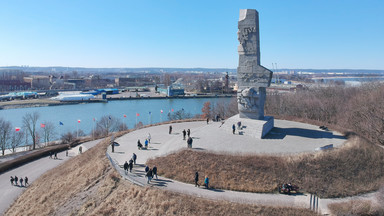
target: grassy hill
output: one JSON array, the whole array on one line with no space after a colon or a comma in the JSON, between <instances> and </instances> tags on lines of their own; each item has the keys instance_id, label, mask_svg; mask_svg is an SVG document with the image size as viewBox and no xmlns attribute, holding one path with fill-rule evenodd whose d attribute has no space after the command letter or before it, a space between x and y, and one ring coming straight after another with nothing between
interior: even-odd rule
<instances>
[{"instance_id":1,"label":"grassy hill","mask_svg":"<svg viewBox=\"0 0 384 216\"><path fill-rule=\"evenodd\" d=\"M122 179L112 167L105 155L106 149L108 145L109 139L104 139L106 140L81 155L73 158L60 166L47 172L33 183L15 202L7 211L4 215L300 215L316 215L307 209L301 209L272 207L268 207L209 200L170 192L164 190L153 188L136 186L127 181Z\"/></svg>"}]
</instances>

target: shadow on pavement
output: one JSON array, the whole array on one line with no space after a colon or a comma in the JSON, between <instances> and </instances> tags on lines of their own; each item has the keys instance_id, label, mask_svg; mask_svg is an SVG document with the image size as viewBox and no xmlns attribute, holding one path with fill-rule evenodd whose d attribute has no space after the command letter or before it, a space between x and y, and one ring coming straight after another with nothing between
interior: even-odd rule
<instances>
[{"instance_id":1,"label":"shadow on pavement","mask_svg":"<svg viewBox=\"0 0 384 216\"><path fill-rule=\"evenodd\" d=\"M328 131L322 131L309 129L299 128L280 128L276 127L271 130L271 132L267 134L264 138L265 139L284 139L285 136L295 136L308 138L315 139L321 139L325 138L334 139L347 139L343 136L339 135L334 135L332 132Z\"/></svg>"},{"instance_id":2,"label":"shadow on pavement","mask_svg":"<svg viewBox=\"0 0 384 216\"><path fill-rule=\"evenodd\" d=\"M198 150L206 150L203 148L193 148L191 149Z\"/></svg>"},{"instance_id":3,"label":"shadow on pavement","mask_svg":"<svg viewBox=\"0 0 384 216\"><path fill-rule=\"evenodd\" d=\"M224 190L212 188L208 188L207 190L208 190L216 192L224 192ZM203 189L206 189L204 186Z\"/></svg>"}]
</instances>

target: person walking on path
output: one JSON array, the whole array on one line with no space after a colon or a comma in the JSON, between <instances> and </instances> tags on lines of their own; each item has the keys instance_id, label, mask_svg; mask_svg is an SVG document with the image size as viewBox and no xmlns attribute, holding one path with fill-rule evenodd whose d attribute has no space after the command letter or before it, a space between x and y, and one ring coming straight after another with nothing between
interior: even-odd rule
<instances>
[{"instance_id":1,"label":"person walking on path","mask_svg":"<svg viewBox=\"0 0 384 216\"><path fill-rule=\"evenodd\" d=\"M20 178L19 182L20 180L20 186L23 187L23 178Z\"/></svg>"},{"instance_id":2,"label":"person walking on path","mask_svg":"<svg viewBox=\"0 0 384 216\"><path fill-rule=\"evenodd\" d=\"M185 128L182 132L183 136L183 140L187 139L186 138L186 133Z\"/></svg>"},{"instance_id":3,"label":"person walking on path","mask_svg":"<svg viewBox=\"0 0 384 216\"><path fill-rule=\"evenodd\" d=\"M68 157L68 148L66 151L66 157Z\"/></svg>"},{"instance_id":4,"label":"person walking on path","mask_svg":"<svg viewBox=\"0 0 384 216\"><path fill-rule=\"evenodd\" d=\"M129 167L129 172L132 172L133 165L133 161L131 158L128 165Z\"/></svg>"},{"instance_id":5,"label":"person walking on path","mask_svg":"<svg viewBox=\"0 0 384 216\"><path fill-rule=\"evenodd\" d=\"M146 139L145 142L145 149L148 149L148 139Z\"/></svg>"},{"instance_id":6,"label":"person walking on path","mask_svg":"<svg viewBox=\"0 0 384 216\"><path fill-rule=\"evenodd\" d=\"M153 173L151 169L150 168L146 174L147 178L147 184L149 184L152 179L153 175Z\"/></svg>"},{"instance_id":7,"label":"person walking on path","mask_svg":"<svg viewBox=\"0 0 384 216\"><path fill-rule=\"evenodd\" d=\"M114 142L111 143L112 153L114 153L114 145L115 147Z\"/></svg>"},{"instance_id":8,"label":"person walking on path","mask_svg":"<svg viewBox=\"0 0 384 216\"><path fill-rule=\"evenodd\" d=\"M155 166L152 168L153 176L156 176L156 179L158 179L157 172L157 167Z\"/></svg>"},{"instance_id":9,"label":"person walking on path","mask_svg":"<svg viewBox=\"0 0 384 216\"><path fill-rule=\"evenodd\" d=\"M151 143L151 135L152 134L148 133L148 142Z\"/></svg>"},{"instance_id":10,"label":"person walking on path","mask_svg":"<svg viewBox=\"0 0 384 216\"><path fill-rule=\"evenodd\" d=\"M239 121L238 123L237 121L238 130L242 129L241 128L241 121Z\"/></svg>"},{"instance_id":11,"label":"person walking on path","mask_svg":"<svg viewBox=\"0 0 384 216\"><path fill-rule=\"evenodd\" d=\"M49 158L52 159L52 155L53 155L51 151L49 153Z\"/></svg>"},{"instance_id":12,"label":"person walking on path","mask_svg":"<svg viewBox=\"0 0 384 216\"><path fill-rule=\"evenodd\" d=\"M208 176L205 176L204 184L205 184L206 189L210 188L209 187L209 180Z\"/></svg>"},{"instance_id":13,"label":"person walking on path","mask_svg":"<svg viewBox=\"0 0 384 216\"><path fill-rule=\"evenodd\" d=\"M29 185L28 181L28 177L26 175L25 180L25 186Z\"/></svg>"},{"instance_id":14,"label":"person walking on path","mask_svg":"<svg viewBox=\"0 0 384 216\"><path fill-rule=\"evenodd\" d=\"M124 165L124 169L126 175L128 172L128 166L129 166L127 161L125 161Z\"/></svg>"},{"instance_id":15,"label":"person walking on path","mask_svg":"<svg viewBox=\"0 0 384 216\"><path fill-rule=\"evenodd\" d=\"M57 154L57 152L55 152L54 155L54 159L58 159Z\"/></svg>"},{"instance_id":16,"label":"person walking on path","mask_svg":"<svg viewBox=\"0 0 384 216\"><path fill-rule=\"evenodd\" d=\"M149 169L148 165L146 165L145 170L146 174L149 170Z\"/></svg>"},{"instance_id":17,"label":"person walking on path","mask_svg":"<svg viewBox=\"0 0 384 216\"><path fill-rule=\"evenodd\" d=\"M172 132L172 125L170 125L169 128L169 134L173 133Z\"/></svg>"},{"instance_id":18,"label":"person walking on path","mask_svg":"<svg viewBox=\"0 0 384 216\"><path fill-rule=\"evenodd\" d=\"M195 187L198 186L199 188L200 185L198 183L199 179L199 175L197 171L195 173L195 180L194 178L195 183Z\"/></svg>"},{"instance_id":19,"label":"person walking on path","mask_svg":"<svg viewBox=\"0 0 384 216\"><path fill-rule=\"evenodd\" d=\"M12 187L14 184L14 180L13 176L10 176L10 180Z\"/></svg>"},{"instance_id":20,"label":"person walking on path","mask_svg":"<svg viewBox=\"0 0 384 216\"><path fill-rule=\"evenodd\" d=\"M191 131L190 133L190 129L188 129L187 132L188 137L190 137Z\"/></svg>"},{"instance_id":21,"label":"person walking on path","mask_svg":"<svg viewBox=\"0 0 384 216\"><path fill-rule=\"evenodd\" d=\"M233 135L234 134L235 134L236 127L234 123L232 126Z\"/></svg>"},{"instance_id":22,"label":"person walking on path","mask_svg":"<svg viewBox=\"0 0 384 216\"><path fill-rule=\"evenodd\" d=\"M134 152L132 158L133 160L133 162L136 166L136 162L137 156Z\"/></svg>"},{"instance_id":23,"label":"person walking on path","mask_svg":"<svg viewBox=\"0 0 384 216\"><path fill-rule=\"evenodd\" d=\"M15 185L18 186L18 177L16 176L14 177Z\"/></svg>"},{"instance_id":24,"label":"person walking on path","mask_svg":"<svg viewBox=\"0 0 384 216\"><path fill-rule=\"evenodd\" d=\"M209 119L208 117L206 121L207 123L208 125L209 123Z\"/></svg>"},{"instance_id":25,"label":"person walking on path","mask_svg":"<svg viewBox=\"0 0 384 216\"><path fill-rule=\"evenodd\" d=\"M188 148L192 148L192 144L193 140L190 136L187 140L187 146Z\"/></svg>"},{"instance_id":26,"label":"person walking on path","mask_svg":"<svg viewBox=\"0 0 384 216\"><path fill-rule=\"evenodd\" d=\"M80 146L79 149L79 154L82 154L82 146Z\"/></svg>"}]
</instances>

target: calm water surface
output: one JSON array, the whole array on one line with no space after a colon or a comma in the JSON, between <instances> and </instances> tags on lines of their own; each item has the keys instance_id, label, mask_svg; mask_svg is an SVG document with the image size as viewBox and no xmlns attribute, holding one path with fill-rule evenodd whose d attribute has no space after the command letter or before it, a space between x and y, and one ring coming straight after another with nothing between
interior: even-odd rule
<instances>
[{"instance_id":1,"label":"calm water surface","mask_svg":"<svg viewBox=\"0 0 384 216\"><path fill-rule=\"evenodd\" d=\"M94 123L93 118L97 120L105 115L117 117L129 127L127 128L133 128L136 123L141 121L143 124L156 123L169 120L167 114L173 110L175 112L182 109L187 113L191 113L192 115L201 114L201 110L205 102L210 101L212 105L217 102L229 103L232 98L194 98L192 99L145 99L135 100L113 101L106 103L96 103L69 105L42 107L22 108L18 109L0 110L0 117L11 122L13 127L22 127L22 117L27 113L31 113L37 111L40 115L39 121L37 122L39 130L41 130L40 123L51 122L56 126L55 132L60 135L66 132L70 131L72 132L77 130L77 128L82 130L87 134L91 133ZM58 125L60 121L65 125ZM164 113L160 113L162 109ZM80 124L77 120L81 120ZM125 114L127 117L123 118ZM136 115L138 112L139 116Z\"/></svg>"}]
</instances>

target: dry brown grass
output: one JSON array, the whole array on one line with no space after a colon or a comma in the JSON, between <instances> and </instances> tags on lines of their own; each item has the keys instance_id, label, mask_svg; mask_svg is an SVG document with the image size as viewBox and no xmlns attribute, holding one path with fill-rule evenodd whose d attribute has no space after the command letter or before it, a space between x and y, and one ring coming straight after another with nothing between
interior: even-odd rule
<instances>
[{"instance_id":1,"label":"dry brown grass","mask_svg":"<svg viewBox=\"0 0 384 216\"><path fill-rule=\"evenodd\" d=\"M311 211L304 209L269 207L232 203L224 201L215 201L178 194L154 188L144 188L136 186L120 178L116 171L112 169L110 164L105 155L106 149L109 143L109 137L101 143L87 151L82 155L75 157L56 168L49 171L34 182L15 202L5 214L8 215L288 215L315 215Z\"/></svg>"},{"instance_id":2,"label":"dry brown grass","mask_svg":"<svg viewBox=\"0 0 384 216\"><path fill-rule=\"evenodd\" d=\"M346 215L350 216L355 215L384 215L384 207L380 205L376 204L375 204L371 201L363 200L365 201L356 200L352 201L339 203L336 203L328 205L328 206L331 211L333 215L342 216L346 216Z\"/></svg>"},{"instance_id":3,"label":"dry brown grass","mask_svg":"<svg viewBox=\"0 0 384 216\"><path fill-rule=\"evenodd\" d=\"M160 175L184 182L193 183L195 170L199 172L201 177L200 182L203 182L203 176L207 174L210 178L210 185L216 188L232 190L255 192L273 192L277 190L277 184L285 182L291 182L298 185L304 191L313 193L317 192L322 197L342 197L349 196L376 190L382 185L384 178L384 151L382 148L369 144L358 138L350 139L348 144L342 148L326 152L311 154L305 154L294 156L272 156L256 155L252 156L230 155L223 155L205 152L190 150L186 150L178 152L162 157L153 159L148 161L149 166L157 165Z\"/></svg>"}]
</instances>

